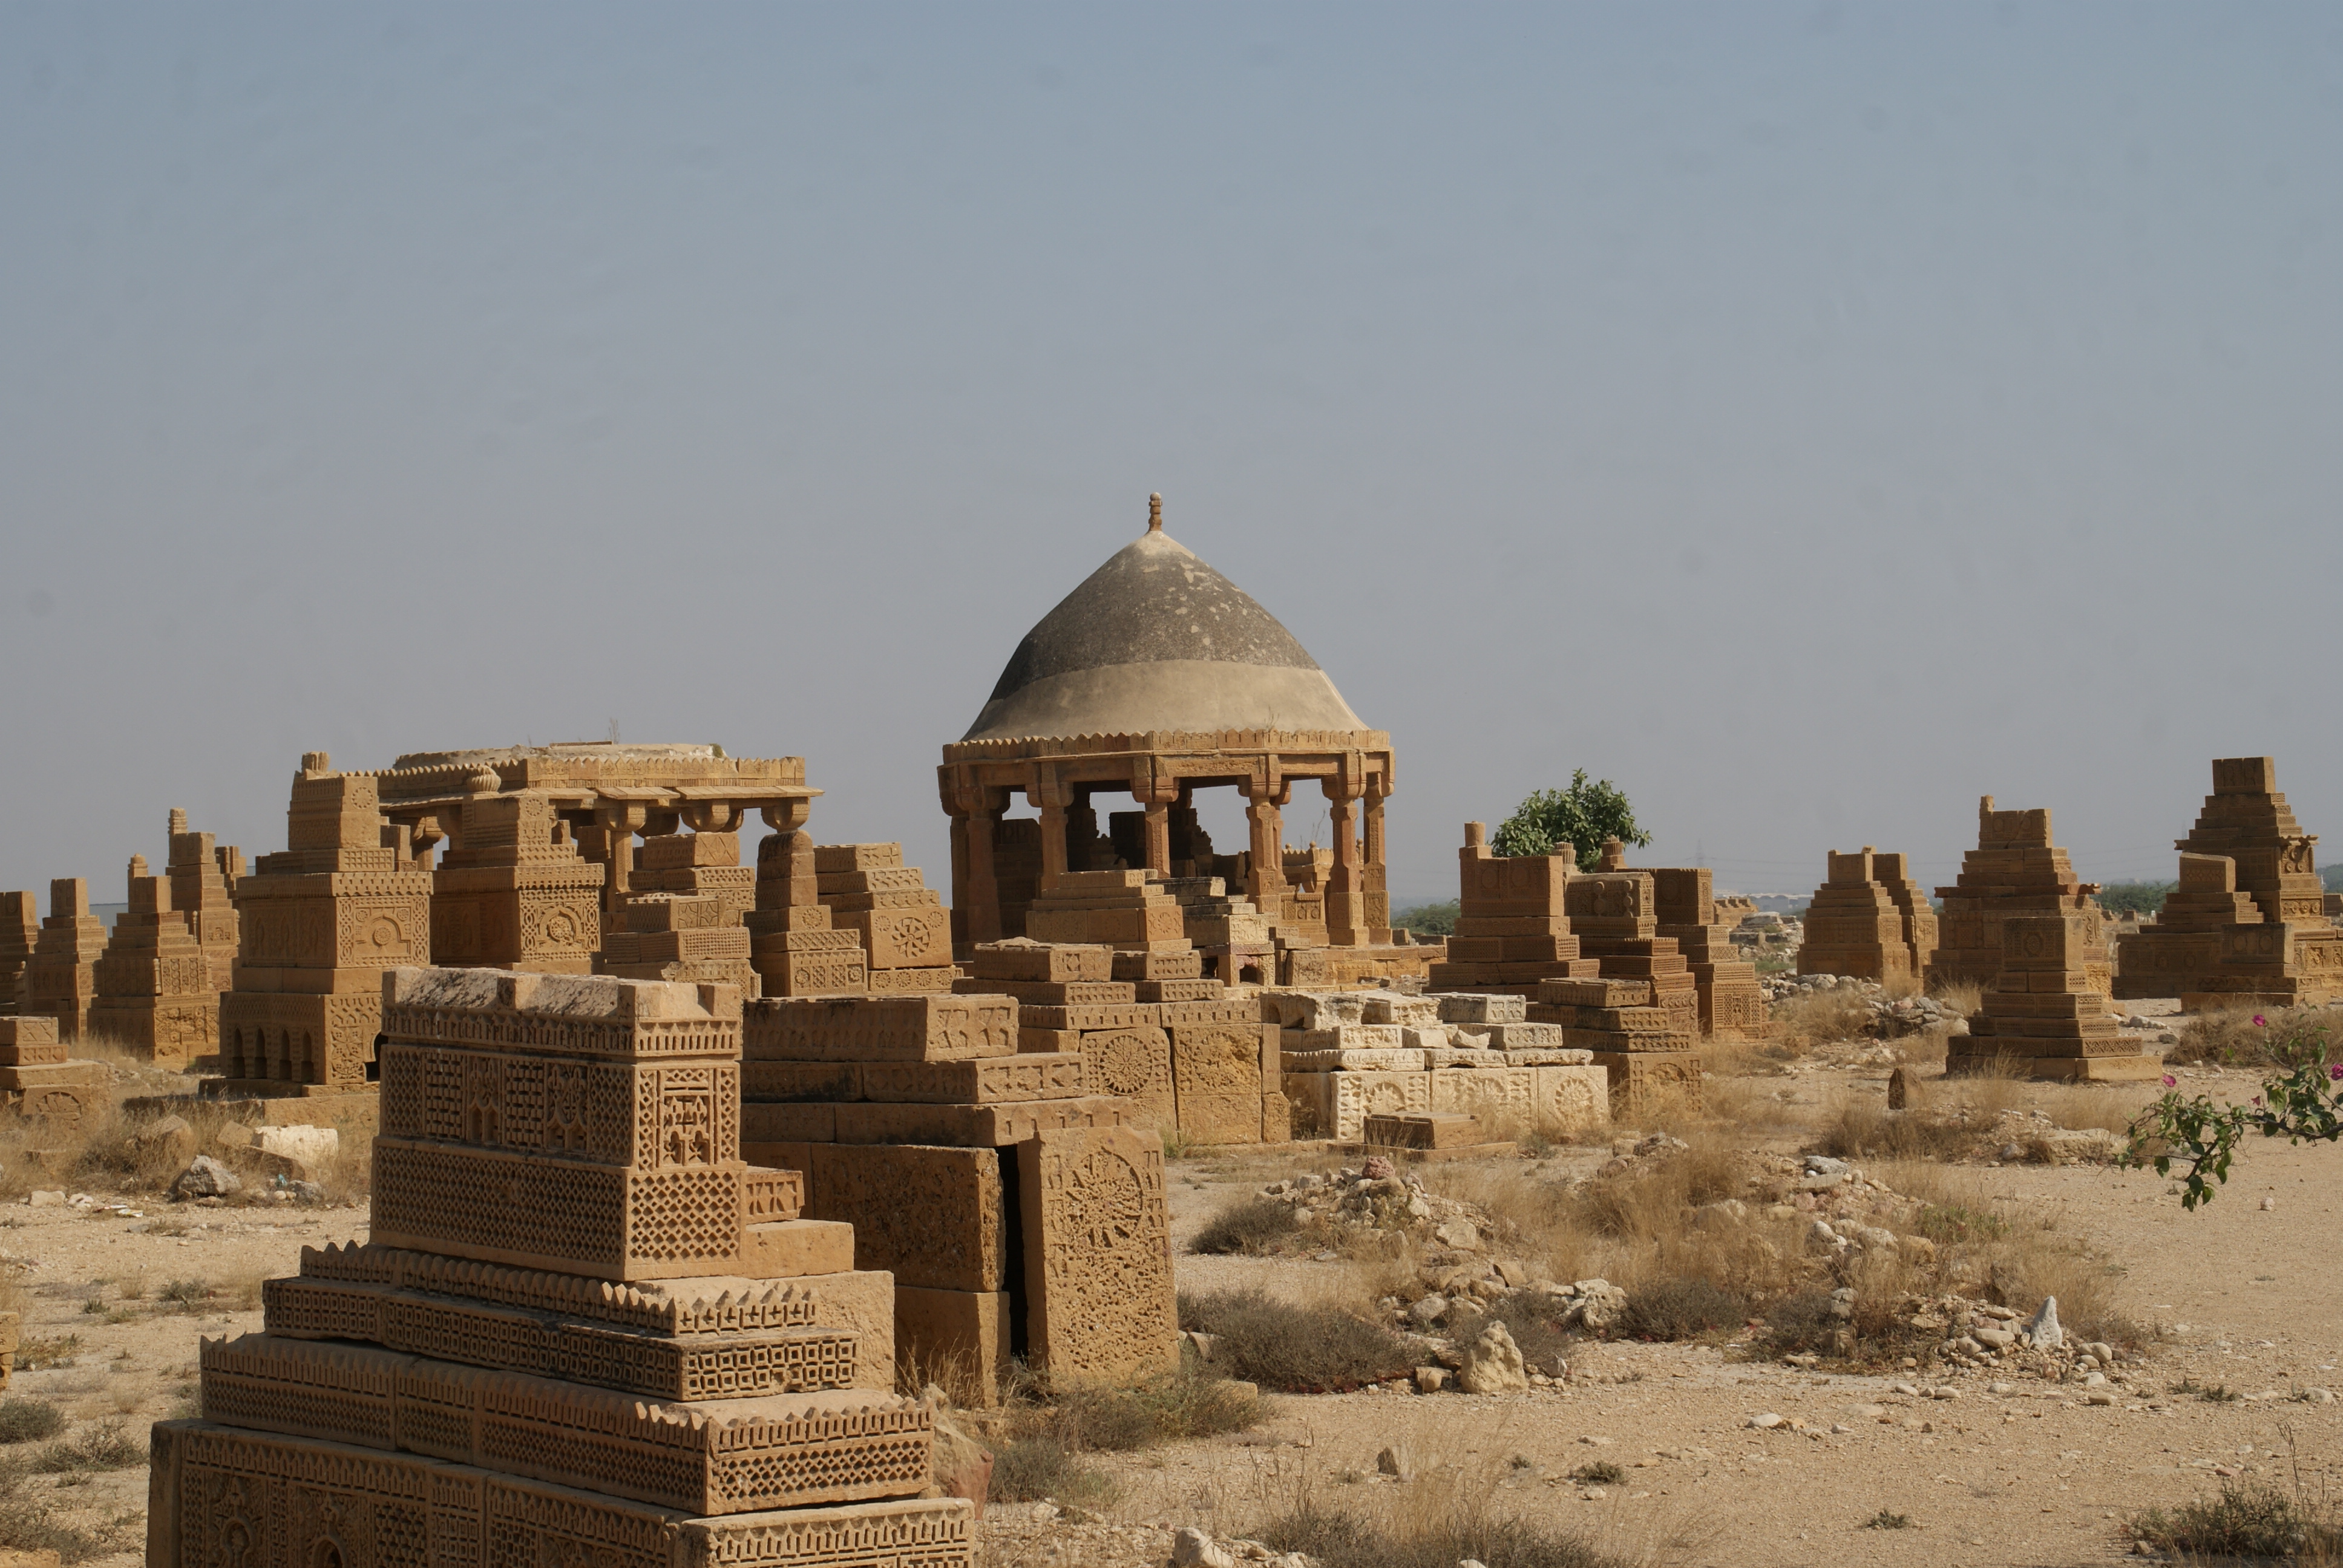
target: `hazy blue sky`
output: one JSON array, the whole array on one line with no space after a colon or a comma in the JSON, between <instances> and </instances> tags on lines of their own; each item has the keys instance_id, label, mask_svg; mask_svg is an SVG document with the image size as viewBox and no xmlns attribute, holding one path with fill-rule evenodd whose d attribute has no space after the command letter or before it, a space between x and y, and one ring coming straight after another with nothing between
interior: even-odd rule
<instances>
[{"instance_id":1,"label":"hazy blue sky","mask_svg":"<svg viewBox=\"0 0 2343 1568\"><path fill-rule=\"evenodd\" d=\"M1390 838L1396 893L1449 896L1461 828L1584 766L1623 785L1659 838L1645 863L1705 859L1743 891L1809 890L1827 848L1901 848L1948 880L1983 793L2048 808L2086 876L2167 875L2218 755L2271 751L2301 818L2343 856L2343 744L2334 718L2343 367L2343 10L2331 6L1733 5L1694 7L33 6L0 9L0 887L82 873L112 900L132 851L160 857L167 807L255 852L283 847L286 783L305 748L372 768L405 750L622 734L808 758L821 839L894 838L945 881L936 749L965 729L1023 630L1166 502L1167 528L1279 614L1400 754Z\"/></svg>"}]
</instances>

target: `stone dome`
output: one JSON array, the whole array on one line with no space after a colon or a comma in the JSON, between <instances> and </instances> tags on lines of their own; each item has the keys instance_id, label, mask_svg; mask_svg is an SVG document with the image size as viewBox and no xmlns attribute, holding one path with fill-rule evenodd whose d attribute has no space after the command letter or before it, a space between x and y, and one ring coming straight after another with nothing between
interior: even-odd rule
<instances>
[{"instance_id":1,"label":"stone dome","mask_svg":"<svg viewBox=\"0 0 2343 1568\"><path fill-rule=\"evenodd\" d=\"M963 741L1157 731L1274 730L1361 730L1366 729L1320 667L1285 628L1255 600L1161 530L1159 497L1153 500L1149 531L1108 559L1031 628L1016 649Z\"/></svg>"}]
</instances>

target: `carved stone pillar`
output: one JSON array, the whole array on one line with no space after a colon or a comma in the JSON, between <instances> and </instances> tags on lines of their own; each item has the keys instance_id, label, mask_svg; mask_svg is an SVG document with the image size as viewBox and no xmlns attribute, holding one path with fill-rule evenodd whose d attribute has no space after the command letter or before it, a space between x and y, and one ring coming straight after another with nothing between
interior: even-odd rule
<instances>
[{"instance_id":1,"label":"carved stone pillar","mask_svg":"<svg viewBox=\"0 0 2343 1568\"><path fill-rule=\"evenodd\" d=\"M1274 920L1282 915L1286 886L1283 876L1283 845L1281 806L1290 798L1290 784L1249 779L1241 784L1250 829L1248 896L1265 916Z\"/></svg>"},{"instance_id":2,"label":"carved stone pillar","mask_svg":"<svg viewBox=\"0 0 2343 1568\"><path fill-rule=\"evenodd\" d=\"M1132 778L1130 791L1143 810L1143 852L1146 868L1168 878L1172 871L1170 818L1172 805L1182 797L1178 780L1157 774L1151 764L1148 772Z\"/></svg>"},{"instance_id":3,"label":"carved stone pillar","mask_svg":"<svg viewBox=\"0 0 2343 1568\"><path fill-rule=\"evenodd\" d=\"M964 816L955 819L955 828L964 827L968 883L965 895L955 895L963 911L970 942L995 942L1001 939L1001 920L994 851L995 830L1003 803L995 803L992 791L987 789Z\"/></svg>"},{"instance_id":4,"label":"carved stone pillar","mask_svg":"<svg viewBox=\"0 0 2343 1568\"><path fill-rule=\"evenodd\" d=\"M645 827L649 812L641 802L598 800L595 808L596 822L601 842L587 847L588 859L598 859L605 868L604 909L606 915L615 918L626 901L634 866L634 837ZM606 922L605 930L618 929Z\"/></svg>"},{"instance_id":5,"label":"carved stone pillar","mask_svg":"<svg viewBox=\"0 0 2343 1568\"><path fill-rule=\"evenodd\" d=\"M1068 816L1066 792L1054 769L1036 766L1029 778L1025 791L1028 800L1036 807L1040 816L1041 865L1040 888L1042 891L1056 888L1068 869Z\"/></svg>"},{"instance_id":6,"label":"carved stone pillar","mask_svg":"<svg viewBox=\"0 0 2343 1568\"><path fill-rule=\"evenodd\" d=\"M1340 780L1331 778L1322 781L1329 803L1333 863L1327 883L1325 900L1329 940L1337 946L1358 946L1369 942L1364 889L1356 831L1357 797L1345 792Z\"/></svg>"}]
</instances>

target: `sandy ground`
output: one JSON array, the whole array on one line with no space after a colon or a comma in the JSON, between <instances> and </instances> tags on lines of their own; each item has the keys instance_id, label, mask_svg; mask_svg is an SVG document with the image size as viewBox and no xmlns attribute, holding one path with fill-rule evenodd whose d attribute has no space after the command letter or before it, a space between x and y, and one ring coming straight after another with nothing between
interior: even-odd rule
<instances>
[{"instance_id":1,"label":"sandy ground","mask_svg":"<svg viewBox=\"0 0 2343 1568\"><path fill-rule=\"evenodd\" d=\"M2289 1397L2307 1386L2343 1386L2343 1280L2326 1244L2343 1203L2343 1150L2255 1144L2216 1203L2190 1216L2152 1175L2082 1165L1982 1170L1994 1193L2057 1204L2067 1225L2113 1254L2132 1315L2167 1332L2131 1397L2105 1408L2039 1382L1996 1399L1976 1376L1946 1401L1897 1395L1887 1378L1816 1375L1704 1346L1587 1345L1575 1359L1571 1387L1503 1398L1376 1392L1278 1400L1261 1432L1101 1460L1124 1496L1101 1523L1034 1522L1026 1504L995 1504L988 1528L990 1562L1161 1563L1172 1525L1194 1523L1237 1535L1302 1489L1332 1502L1388 1494L1397 1484L1372 1480L1378 1449L1403 1440L1431 1479L1410 1485L1489 1488L1497 1506L1566 1523L1629 1555L1690 1564L2063 1564L2103 1562L2127 1553L2121 1519L2218 1486L2217 1464L2253 1476L2343 1480L2343 1406ZM0 1212L0 1261L21 1265L27 1348L55 1360L15 1373L10 1394L58 1402L81 1430L118 1421L128 1430L190 1410L197 1339L259 1328L256 1281L294 1270L301 1245L366 1235L364 1210L245 1210L150 1203L140 1217L15 1204ZM18 1476L15 1487L47 1491L68 1521L125 1532L124 1564L136 1556L146 1480L137 1468L76 1477ZM1174 1163L1174 1233L1188 1234L1222 1201L1296 1166L1257 1160ZM1327 1289L1336 1264L1193 1257L1182 1252L1179 1277L1188 1289L1252 1282L1296 1296ZM1628 1479L1593 1497L1568 1473L1597 1458L1624 1467ZM2187 1378L2245 1393L2229 1403L2166 1392ZM1805 1422L1805 1432L1747 1428L1762 1411ZM1910 1516L1910 1530L1865 1529L1880 1510Z\"/></svg>"}]
</instances>

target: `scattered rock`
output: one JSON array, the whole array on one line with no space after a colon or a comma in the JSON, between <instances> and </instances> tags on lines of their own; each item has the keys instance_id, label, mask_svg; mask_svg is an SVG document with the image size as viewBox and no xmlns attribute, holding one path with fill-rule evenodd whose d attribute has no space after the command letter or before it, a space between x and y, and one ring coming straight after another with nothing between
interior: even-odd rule
<instances>
[{"instance_id":1,"label":"scattered rock","mask_svg":"<svg viewBox=\"0 0 2343 1568\"><path fill-rule=\"evenodd\" d=\"M309 1175L331 1161L338 1151L339 1136L337 1129L303 1124L263 1127L258 1130L256 1141L260 1149L299 1168L296 1174Z\"/></svg>"},{"instance_id":2,"label":"scattered rock","mask_svg":"<svg viewBox=\"0 0 2343 1568\"><path fill-rule=\"evenodd\" d=\"M1448 1312L1449 1302L1439 1294L1428 1294L1413 1303L1407 1314L1419 1324L1427 1327L1435 1322Z\"/></svg>"},{"instance_id":3,"label":"scattered rock","mask_svg":"<svg viewBox=\"0 0 2343 1568\"><path fill-rule=\"evenodd\" d=\"M1626 1312L1628 1299L1626 1291L1598 1278L1576 1282L1574 1288L1578 1303L1574 1315L1581 1325L1589 1332L1604 1332L1617 1325Z\"/></svg>"},{"instance_id":4,"label":"scattered rock","mask_svg":"<svg viewBox=\"0 0 2343 1568\"><path fill-rule=\"evenodd\" d=\"M2058 1320L2056 1296L2047 1296L2035 1316L2026 1322L2024 1331L2029 1343L2036 1349L2046 1350L2060 1348L2064 1343L2064 1335Z\"/></svg>"},{"instance_id":5,"label":"scattered rock","mask_svg":"<svg viewBox=\"0 0 2343 1568\"><path fill-rule=\"evenodd\" d=\"M1443 1222L1435 1228L1433 1238L1442 1245L1459 1251L1478 1251L1481 1245L1478 1230L1468 1221L1457 1217Z\"/></svg>"},{"instance_id":6,"label":"scattered rock","mask_svg":"<svg viewBox=\"0 0 2343 1568\"><path fill-rule=\"evenodd\" d=\"M975 1439L958 1420L942 1391L930 1383L922 1392L934 1405L930 1480L944 1495L969 1499L974 1503L974 1518L983 1519L994 1462L994 1454Z\"/></svg>"},{"instance_id":7,"label":"scattered rock","mask_svg":"<svg viewBox=\"0 0 2343 1568\"><path fill-rule=\"evenodd\" d=\"M1785 1424L1784 1417L1775 1412L1768 1412L1751 1416L1745 1423L1748 1428L1762 1430L1774 1430Z\"/></svg>"},{"instance_id":8,"label":"scattered rock","mask_svg":"<svg viewBox=\"0 0 2343 1568\"><path fill-rule=\"evenodd\" d=\"M1236 1555L1201 1529L1184 1526L1174 1534L1172 1556L1172 1568L1235 1568Z\"/></svg>"},{"instance_id":9,"label":"scattered rock","mask_svg":"<svg viewBox=\"0 0 2343 1568\"><path fill-rule=\"evenodd\" d=\"M173 1194L185 1198L224 1197L239 1191L243 1184L240 1178L216 1159L207 1155L198 1155L176 1179L172 1187Z\"/></svg>"},{"instance_id":10,"label":"scattered rock","mask_svg":"<svg viewBox=\"0 0 2343 1568\"><path fill-rule=\"evenodd\" d=\"M1493 1322L1481 1332L1468 1352L1460 1381L1467 1393L1492 1394L1523 1391L1528 1386L1523 1357L1503 1322Z\"/></svg>"},{"instance_id":11,"label":"scattered rock","mask_svg":"<svg viewBox=\"0 0 2343 1568\"><path fill-rule=\"evenodd\" d=\"M66 1201L66 1193L61 1190L33 1190L27 1193L26 1202L29 1207L63 1207Z\"/></svg>"},{"instance_id":12,"label":"scattered rock","mask_svg":"<svg viewBox=\"0 0 2343 1568\"><path fill-rule=\"evenodd\" d=\"M1907 1108L1910 1096L1910 1081L1906 1069L1898 1066L1890 1075L1887 1087L1887 1107L1892 1110L1903 1110Z\"/></svg>"},{"instance_id":13,"label":"scattered rock","mask_svg":"<svg viewBox=\"0 0 2343 1568\"><path fill-rule=\"evenodd\" d=\"M1394 1444L1384 1448L1377 1455L1376 1467L1379 1473L1404 1482L1413 1479L1415 1471L1411 1452L1403 1444Z\"/></svg>"},{"instance_id":14,"label":"scattered rock","mask_svg":"<svg viewBox=\"0 0 2343 1568\"><path fill-rule=\"evenodd\" d=\"M1425 1394L1439 1392L1446 1387L1451 1375L1447 1368L1433 1365L1416 1367L1413 1372L1413 1378L1418 1392Z\"/></svg>"},{"instance_id":15,"label":"scattered rock","mask_svg":"<svg viewBox=\"0 0 2343 1568\"><path fill-rule=\"evenodd\" d=\"M1391 1179L1394 1173L1394 1168L1389 1158L1380 1155L1367 1157L1361 1168L1361 1175L1369 1181Z\"/></svg>"},{"instance_id":16,"label":"scattered rock","mask_svg":"<svg viewBox=\"0 0 2343 1568\"><path fill-rule=\"evenodd\" d=\"M182 1163L194 1157L197 1147L196 1135L188 1122L182 1117L172 1115L151 1121L131 1132L129 1141L142 1157L155 1160L158 1163Z\"/></svg>"}]
</instances>

